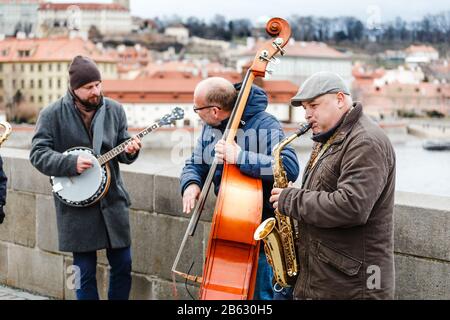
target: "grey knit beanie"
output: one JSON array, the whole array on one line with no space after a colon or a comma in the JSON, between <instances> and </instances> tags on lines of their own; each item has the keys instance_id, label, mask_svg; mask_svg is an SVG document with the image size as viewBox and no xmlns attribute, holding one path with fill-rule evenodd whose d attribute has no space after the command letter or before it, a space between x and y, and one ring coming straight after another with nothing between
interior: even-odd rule
<instances>
[{"instance_id":1,"label":"grey knit beanie","mask_svg":"<svg viewBox=\"0 0 450 320\"><path fill-rule=\"evenodd\" d=\"M74 58L71 63L69 67L69 71L70 85L73 91L88 83L95 81L101 81L101 75L99 70L97 66L94 61L87 57L79 55Z\"/></svg>"}]
</instances>

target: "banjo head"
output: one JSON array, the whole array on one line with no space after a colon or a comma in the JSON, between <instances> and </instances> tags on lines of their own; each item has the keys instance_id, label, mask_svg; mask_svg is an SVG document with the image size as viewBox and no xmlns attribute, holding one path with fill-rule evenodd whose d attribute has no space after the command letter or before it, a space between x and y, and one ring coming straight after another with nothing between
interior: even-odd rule
<instances>
[{"instance_id":1,"label":"banjo head","mask_svg":"<svg viewBox=\"0 0 450 320\"><path fill-rule=\"evenodd\" d=\"M80 175L68 177L52 177L51 179L53 187L53 191L57 196L61 200L65 203L72 206L87 206L97 201L101 196L106 187L106 177L107 173L104 167L100 166L98 161L94 154L93 150L85 147L77 147L65 151L64 154L81 155L92 160L94 166L86 170Z\"/></svg>"}]
</instances>

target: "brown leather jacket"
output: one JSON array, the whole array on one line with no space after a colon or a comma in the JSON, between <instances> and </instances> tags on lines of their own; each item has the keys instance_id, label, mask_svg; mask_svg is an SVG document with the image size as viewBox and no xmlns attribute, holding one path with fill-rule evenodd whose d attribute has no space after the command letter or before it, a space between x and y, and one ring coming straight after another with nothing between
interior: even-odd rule
<instances>
[{"instance_id":1,"label":"brown leather jacket","mask_svg":"<svg viewBox=\"0 0 450 320\"><path fill-rule=\"evenodd\" d=\"M299 222L299 235L298 250L300 265L300 272L294 290L294 299L393 299L394 295L393 215L395 182L395 154L390 141L379 126L364 115L360 104L355 104L354 108L339 127L334 141L311 170L305 170L302 189L288 188L282 191L279 200L279 208L283 214L291 216Z\"/></svg>"}]
</instances>

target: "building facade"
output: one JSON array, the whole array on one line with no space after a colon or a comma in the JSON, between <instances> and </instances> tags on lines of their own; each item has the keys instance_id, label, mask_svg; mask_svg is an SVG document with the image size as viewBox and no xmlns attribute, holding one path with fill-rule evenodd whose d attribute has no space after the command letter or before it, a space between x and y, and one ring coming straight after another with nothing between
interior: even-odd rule
<instances>
[{"instance_id":1,"label":"building facade","mask_svg":"<svg viewBox=\"0 0 450 320\"><path fill-rule=\"evenodd\" d=\"M130 33L132 29L132 21L129 9L116 2L107 4L103 3L43 3L39 6L38 13L38 35L44 37L56 32L65 33L63 32L77 31L82 37L87 38L91 28L94 27L103 35L113 35Z\"/></svg>"},{"instance_id":2,"label":"building facade","mask_svg":"<svg viewBox=\"0 0 450 320\"><path fill-rule=\"evenodd\" d=\"M29 119L41 109L65 94L68 87L68 68L71 61L78 54L89 56L96 61L102 74L103 79L117 79L117 64L115 60L101 51L92 43L79 38L33 39L26 39L8 38L0 42L0 109L5 110L7 119L22 116Z\"/></svg>"},{"instance_id":3,"label":"building facade","mask_svg":"<svg viewBox=\"0 0 450 320\"><path fill-rule=\"evenodd\" d=\"M323 43L313 42L300 42L290 41L284 48L287 53L283 56L276 56L279 60L279 64L269 64L269 69L273 69L273 74L265 76L267 79L280 80L289 80L299 86L303 83L305 79L317 72L324 71L334 72L340 75L350 88L353 80L352 75L352 62L350 57L334 49ZM237 60L237 68L239 70L254 58L258 48L263 44L257 41L248 51L240 56Z\"/></svg>"},{"instance_id":4,"label":"building facade","mask_svg":"<svg viewBox=\"0 0 450 320\"><path fill-rule=\"evenodd\" d=\"M197 127L201 126L201 121L198 116L193 110L193 95L195 87L202 79L201 77L193 77L189 78L178 77L174 78L163 78L124 80L114 80L104 81L104 89L105 95L118 101L123 105L127 115L128 123L130 127L144 128L159 120L166 114L170 113L174 107L180 107L184 109L185 113L184 119L177 122L177 127ZM293 111L289 105L290 98L296 94L298 87L288 81L264 81L261 86L267 93L269 101L269 105L267 111L272 114L281 121L287 123L304 121L304 115L303 108L294 108L298 110Z\"/></svg>"},{"instance_id":5,"label":"building facade","mask_svg":"<svg viewBox=\"0 0 450 320\"><path fill-rule=\"evenodd\" d=\"M13 36L20 32L28 34L32 34L36 32L37 22L38 24L37 13L38 9L43 0L23 0L19 1L15 0L0 0L0 34L7 36Z\"/></svg>"},{"instance_id":6,"label":"building facade","mask_svg":"<svg viewBox=\"0 0 450 320\"><path fill-rule=\"evenodd\" d=\"M406 56L405 63L414 65L424 63L426 64L439 59L439 52L434 48L430 46L424 45L412 45L405 50Z\"/></svg>"}]
</instances>

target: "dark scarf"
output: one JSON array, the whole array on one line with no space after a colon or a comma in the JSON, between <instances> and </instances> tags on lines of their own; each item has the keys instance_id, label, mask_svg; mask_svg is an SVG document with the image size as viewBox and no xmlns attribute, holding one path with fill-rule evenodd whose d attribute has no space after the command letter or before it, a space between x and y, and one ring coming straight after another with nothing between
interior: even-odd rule
<instances>
[{"instance_id":1,"label":"dark scarf","mask_svg":"<svg viewBox=\"0 0 450 320\"><path fill-rule=\"evenodd\" d=\"M322 132L317 134L313 134L311 139L315 142L317 142L323 144L327 142L340 126L343 122L346 116L349 112L350 110L343 115L334 127L333 127L329 130L325 132Z\"/></svg>"},{"instance_id":2,"label":"dark scarf","mask_svg":"<svg viewBox=\"0 0 450 320\"><path fill-rule=\"evenodd\" d=\"M76 109L78 110L82 118L85 127L91 137L92 137L92 135L90 129L92 122L92 120L96 112L101 106L103 103L103 96L100 97L100 101L98 104L94 105L87 102L82 101L70 88L69 92L73 98Z\"/></svg>"}]
</instances>

